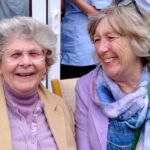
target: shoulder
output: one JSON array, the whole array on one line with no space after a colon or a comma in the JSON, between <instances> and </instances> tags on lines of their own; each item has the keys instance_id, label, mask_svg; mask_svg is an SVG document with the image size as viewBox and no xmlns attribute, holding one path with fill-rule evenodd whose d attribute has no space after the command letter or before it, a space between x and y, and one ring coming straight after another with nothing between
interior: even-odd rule
<instances>
[{"instance_id":1,"label":"shoulder","mask_svg":"<svg viewBox=\"0 0 150 150\"><path fill-rule=\"evenodd\" d=\"M83 106L86 106L88 103L87 101L91 102L90 101L91 97L93 93L92 94L93 81L94 83L93 78L93 74L95 70L92 71L85 75L80 78L77 82L75 90L76 94L76 105L77 103L80 108L82 106L81 104L82 102Z\"/></svg>"},{"instance_id":2,"label":"shoulder","mask_svg":"<svg viewBox=\"0 0 150 150\"><path fill-rule=\"evenodd\" d=\"M44 106L50 110L53 110L51 111L55 110L59 112L63 113L67 116L65 117L70 117L71 110L66 102L62 97L58 96L57 95L52 93L41 84L40 83L39 90L39 94L40 98L44 104Z\"/></svg>"},{"instance_id":3,"label":"shoulder","mask_svg":"<svg viewBox=\"0 0 150 150\"><path fill-rule=\"evenodd\" d=\"M83 82L84 84L85 81L89 81L92 77L95 70L96 69L93 70L88 73L84 75L79 79L77 83L79 83Z\"/></svg>"},{"instance_id":4,"label":"shoulder","mask_svg":"<svg viewBox=\"0 0 150 150\"><path fill-rule=\"evenodd\" d=\"M102 66L100 65L98 65L95 69L91 71L87 74L81 77L77 82L75 90L76 90L76 94L80 100L82 96L82 98L85 102L85 100L93 97L91 96L95 94L95 91L94 93L96 86L95 88L95 84L97 76L101 76L102 74Z\"/></svg>"},{"instance_id":5,"label":"shoulder","mask_svg":"<svg viewBox=\"0 0 150 150\"><path fill-rule=\"evenodd\" d=\"M82 88L86 88L89 87L93 79L94 78L92 78L95 71L95 69L91 71L87 74L83 76L78 80L76 85L76 89Z\"/></svg>"},{"instance_id":6,"label":"shoulder","mask_svg":"<svg viewBox=\"0 0 150 150\"><path fill-rule=\"evenodd\" d=\"M41 84L40 85L38 91L40 98L43 102L46 106L47 105L53 109L54 108L60 106L67 109L67 107L64 99L59 96L58 96L55 94L54 94L51 92Z\"/></svg>"},{"instance_id":7,"label":"shoulder","mask_svg":"<svg viewBox=\"0 0 150 150\"><path fill-rule=\"evenodd\" d=\"M74 126L75 125L74 121L73 114L67 103L66 103L64 99L52 93L48 90L41 84L40 83L39 91L39 95L41 100L44 104L44 108L45 114L50 125L54 123L51 122L55 122L54 126L55 124L59 129L59 124L61 120L62 125L64 124L61 129L62 130L64 130L66 134L66 137L68 148L73 149L75 149L76 145L75 147L74 134L75 134L74 131L75 131ZM55 135L58 136L60 137L60 135ZM57 130L56 127L55 130Z\"/></svg>"}]
</instances>

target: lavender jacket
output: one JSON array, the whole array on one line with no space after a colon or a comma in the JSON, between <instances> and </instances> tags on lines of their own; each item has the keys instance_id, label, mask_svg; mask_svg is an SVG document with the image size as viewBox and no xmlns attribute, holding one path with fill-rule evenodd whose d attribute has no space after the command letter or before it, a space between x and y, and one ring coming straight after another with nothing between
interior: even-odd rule
<instances>
[{"instance_id":1,"label":"lavender jacket","mask_svg":"<svg viewBox=\"0 0 150 150\"><path fill-rule=\"evenodd\" d=\"M76 108L75 112L76 126L76 135L77 149L80 150L106 150L107 136L108 120L109 119L104 116L99 107L94 100L95 89L94 82L95 80L93 76L94 76L94 71L96 70L93 70L93 71L82 77L78 80L76 87Z\"/></svg>"}]
</instances>

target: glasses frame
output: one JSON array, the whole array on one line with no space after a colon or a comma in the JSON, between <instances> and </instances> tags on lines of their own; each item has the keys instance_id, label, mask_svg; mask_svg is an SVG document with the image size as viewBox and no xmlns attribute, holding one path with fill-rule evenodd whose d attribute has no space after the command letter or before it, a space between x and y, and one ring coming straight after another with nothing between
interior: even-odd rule
<instances>
[{"instance_id":1,"label":"glasses frame","mask_svg":"<svg viewBox=\"0 0 150 150\"><path fill-rule=\"evenodd\" d=\"M16 49L15 49L13 50L19 51L17 52L21 52L21 55L20 58L16 59L16 63L19 63L21 60L22 62L22 60L24 56L24 55L28 55L29 58L30 56L29 55L30 51L35 50L33 49L23 52L20 51L22 50ZM15 62L15 58L14 60L12 59L13 60L8 59L9 54L7 57L6 52L7 51L11 51L12 50L14 49L6 49L6 50L3 51L3 56L6 61L10 63L11 63ZM44 59L46 55L47 51L46 51L42 49L41 52L43 52L43 57L40 57L42 58L38 60L37 58L37 60L35 59L30 58L32 62L38 62L44 60Z\"/></svg>"}]
</instances>

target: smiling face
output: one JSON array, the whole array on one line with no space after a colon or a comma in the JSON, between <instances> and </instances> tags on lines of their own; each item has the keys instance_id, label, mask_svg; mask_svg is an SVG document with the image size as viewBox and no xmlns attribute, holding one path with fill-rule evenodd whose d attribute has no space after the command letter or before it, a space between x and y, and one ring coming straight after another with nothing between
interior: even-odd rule
<instances>
[{"instance_id":1,"label":"smiling face","mask_svg":"<svg viewBox=\"0 0 150 150\"><path fill-rule=\"evenodd\" d=\"M100 62L108 76L114 80L127 79L131 76L132 76L134 71L134 73L138 72L139 73L142 67L142 63L140 58L135 55L132 50L130 43L130 38L126 36L121 36L116 33L115 33L113 29L109 23L107 18L103 18L98 25L95 32L94 37L94 43L96 48L96 52L99 58Z\"/></svg>"},{"instance_id":2,"label":"smiling face","mask_svg":"<svg viewBox=\"0 0 150 150\"><path fill-rule=\"evenodd\" d=\"M11 62L7 61L5 57L2 58L1 67L0 72L1 70L1 75L2 75L4 79L11 88L17 92L23 94L28 93L36 89L38 86L44 75L46 71L46 64L45 59L38 61L32 61L32 60L26 53L18 63L17 61ZM42 50L42 46L41 48L35 41L29 40L24 40L16 37L11 40L8 46L4 48L7 49L9 51L16 50L14 49L20 50L24 52L26 52L32 49L38 50Z\"/></svg>"}]
</instances>

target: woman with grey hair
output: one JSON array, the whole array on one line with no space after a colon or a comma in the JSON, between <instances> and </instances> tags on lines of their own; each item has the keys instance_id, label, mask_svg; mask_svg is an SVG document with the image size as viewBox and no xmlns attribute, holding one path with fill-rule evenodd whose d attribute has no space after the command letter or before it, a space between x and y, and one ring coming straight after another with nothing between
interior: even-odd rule
<instances>
[{"instance_id":1,"label":"woman with grey hair","mask_svg":"<svg viewBox=\"0 0 150 150\"><path fill-rule=\"evenodd\" d=\"M10 19L4 19L0 21L0 71L1 75L0 84L0 149L7 150L43 150L41 149L48 150L50 149L55 150L74 150L76 149L74 137L74 125L72 116L70 113L68 108L62 99L55 95L51 93L42 85L41 81L47 72L49 67L54 63L55 59L55 55L56 37L47 25L42 24L35 20L29 17L15 17Z\"/></svg>"},{"instance_id":2,"label":"woman with grey hair","mask_svg":"<svg viewBox=\"0 0 150 150\"><path fill-rule=\"evenodd\" d=\"M134 3L131 3L132 6L117 5L113 5L105 10L101 10L97 15L91 16L88 29L90 36L95 46L97 57L101 65L97 66L97 68L81 78L77 81L76 92L76 108L75 113L77 146L78 150L119 150L149 150L150 146L149 143L150 139L149 135L150 131L150 88L150 25L146 13L140 8L137 9Z\"/></svg>"}]
</instances>

